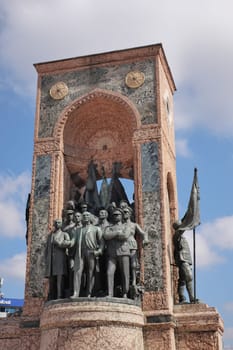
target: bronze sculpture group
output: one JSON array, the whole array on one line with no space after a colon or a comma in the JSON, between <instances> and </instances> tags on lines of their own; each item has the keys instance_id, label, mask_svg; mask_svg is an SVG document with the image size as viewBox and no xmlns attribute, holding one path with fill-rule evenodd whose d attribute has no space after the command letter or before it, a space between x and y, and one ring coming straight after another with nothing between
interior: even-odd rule
<instances>
[{"instance_id":1,"label":"bronze sculpture group","mask_svg":"<svg viewBox=\"0 0 233 350\"><path fill-rule=\"evenodd\" d=\"M63 211L63 220L55 219L52 232L48 236L45 252L45 275L49 280L49 294L48 299L52 300L68 297L72 299L83 297L102 296L138 299L143 288L140 284L140 269L138 255L138 240L142 241L143 246L148 243L148 236L138 224L134 222L134 202L130 205L123 187L118 177L119 164L113 164L113 178L108 186L103 170L103 180L99 196L97 190L95 173L96 167L92 161L88 167L88 178L84 198L78 203L72 200L68 201ZM186 299L184 293L186 287L190 302L194 302L192 283L192 260L187 240L183 235L184 231L179 228L179 222L174 222L173 227L175 231L174 238L174 257L175 263L179 270L178 288L179 302L183 303Z\"/></svg>"},{"instance_id":2,"label":"bronze sculpture group","mask_svg":"<svg viewBox=\"0 0 233 350\"><path fill-rule=\"evenodd\" d=\"M49 299L57 299L67 297L74 299L83 296L89 297L103 295L110 297L116 296L125 298L130 297L136 298L137 290L136 271L138 264L138 259L137 255L138 245L134 234L140 234L145 245L148 241L146 233L137 224L130 221L131 208L128 206L123 209L115 207L111 214L111 222L108 221L108 211L100 208L97 225L93 224L94 215L87 211L81 213L67 210L67 222L63 226L61 220L54 220L54 229L48 237L46 253L46 277L48 277L50 282L49 291ZM105 280L105 286L101 281ZM56 255L57 259L53 259Z\"/></svg>"}]
</instances>

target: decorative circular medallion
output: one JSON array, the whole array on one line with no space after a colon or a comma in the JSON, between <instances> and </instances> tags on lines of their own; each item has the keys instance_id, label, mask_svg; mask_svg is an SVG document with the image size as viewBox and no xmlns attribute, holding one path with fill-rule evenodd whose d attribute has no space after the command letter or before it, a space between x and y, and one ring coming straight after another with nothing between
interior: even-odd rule
<instances>
[{"instance_id":1,"label":"decorative circular medallion","mask_svg":"<svg viewBox=\"0 0 233 350\"><path fill-rule=\"evenodd\" d=\"M137 71L130 71L126 76L125 78L125 82L128 87L133 88L137 88L144 84L145 78L145 76L143 72Z\"/></svg>"},{"instance_id":2,"label":"decorative circular medallion","mask_svg":"<svg viewBox=\"0 0 233 350\"><path fill-rule=\"evenodd\" d=\"M56 100L59 100L64 98L68 93L68 89L67 85L63 82L59 82L55 84L54 84L51 88L49 92L51 97Z\"/></svg>"}]
</instances>

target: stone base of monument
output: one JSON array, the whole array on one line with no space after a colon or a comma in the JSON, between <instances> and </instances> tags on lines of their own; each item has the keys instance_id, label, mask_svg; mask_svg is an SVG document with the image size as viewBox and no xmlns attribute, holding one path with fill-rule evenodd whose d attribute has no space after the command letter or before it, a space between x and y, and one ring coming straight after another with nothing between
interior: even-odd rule
<instances>
[{"instance_id":1,"label":"stone base of monument","mask_svg":"<svg viewBox=\"0 0 233 350\"><path fill-rule=\"evenodd\" d=\"M140 305L136 305L133 301L128 299L108 298L79 298L72 301L69 299L57 300L46 303L40 320L41 335L40 350L59 349L66 350L75 349L102 350L106 349L117 350L144 350L142 329L144 324L144 317Z\"/></svg>"},{"instance_id":2,"label":"stone base of monument","mask_svg":"<svg viewBox=\"0 0 233 350\"><path fill-rule=\"evenodd\" d=\"M186 304L174 305L173 313L169 314L166 310L158 310L153 312L145 313L144 340L144 347L148 350L186 350L190 349L195 350L222 350L222 344L223 322L218 312L214 308L202 303L198 304Z\"/></svg>"},{"instance_id":3,"label":"stone base of monument","mask_svg":"<svg viewBox=\"0 0 233 350\"><path fill-rule=\"evenodd\" d=\"M206 304L201 303L199 304L183 304L174 306L174 315L176 322L176 339L177 349L184 350L184 349L213 350L222 350L222 344L223 322L219 314L215 308L207 306Z\"/></svg>"},{"instance_id":4,"label":"stone base of monument","mask_svg":"<svg viewBox=\"0 0 233 350\"><path fill-rule=\"evenodd\" d=\"M179 350L222 350L222 342L223 322L216 309L205 304L190 304L174 305L172 313L167 310L142 311L140 305L129 299L107 298L79 298L72 301L68 299L56 300L45 303L40 319L36 319L32 316L25 316L11 317L0 321L0 349L9 350L15 349L26 350L70 350L74 349L85 350L102 350L106 349L111 350Z\"/></svg>"}]
</instances>

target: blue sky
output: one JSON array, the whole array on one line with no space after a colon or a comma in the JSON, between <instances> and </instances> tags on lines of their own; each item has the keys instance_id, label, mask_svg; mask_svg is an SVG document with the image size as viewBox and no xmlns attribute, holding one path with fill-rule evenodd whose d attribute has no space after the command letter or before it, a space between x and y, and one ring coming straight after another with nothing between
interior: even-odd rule
<instances>
[{"instance_id":1,"label":"blue sky","mask_svg":"<svg viewBox=\"0 0 233 350\"><path fill-rule=\"evenodd\" d=\"M197 228L197 296L209 305L217 307L225 322L225 329L224 341L226 345L233 345L233 281L232 277L233 255L233 184L233 100L231 94L233 90L233 24L232 17L233 5L231 0L198 0L191 2L184 0L169 1L145 0L119 0L115 2L107 0L0 0L0 116L1 120L0 141L1 158L0 169L0 274L5 280L3 291L6 297L23 298L25 261L25 209L27 194L30 190L34 127L36 81L37 77L33 63L73 57L158 43L162 42L177 88L174 98L175 106L176 147L177 155L177 180L179 203L179 216L182 217L186 209L190 192L194 167L198 168L199 181L201 193L201 226ZM186 235L191 242L192 233L187 231Z\"/></svg>"}]
</instances>

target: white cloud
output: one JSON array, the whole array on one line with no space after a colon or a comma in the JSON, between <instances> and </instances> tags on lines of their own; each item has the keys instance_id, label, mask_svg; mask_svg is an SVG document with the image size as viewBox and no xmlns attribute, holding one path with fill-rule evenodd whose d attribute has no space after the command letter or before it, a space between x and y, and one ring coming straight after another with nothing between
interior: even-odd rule
<instances>
[{"instance_id":1,"label":"white cloud","mask_svg":"<svg viewBox=\"0 0 233 350\"><path fill-rule=\"evenodd\" d=\"M26 258L26 254L24 253L20 253L8 258L0 261L0 276L3 276L5 282L10 279L14 279L24 280L25 278Z\"/></svg>"},{"instance_id":2,"label":"white cloud","mask_svg":"<svg viewBox=\"0 0 233 350\"><path fill-rule=\"evenodd\" d=\"M196 263L197 267L201 268L201 269L210 267L220 263L224 263L225 262L225 258L219 254L219 253L216 248L211 245L207 240L205 236L196 233ZM189 244L192 255L193 257L193 238L191 232L189 234L185 234Z\"/></svg>"},{"instance_id":3,"label":"white cloud","mask_svg":"<svg viewBox=\"0 0 233 350\"><path fill-rule=\"evenodd\" d=\"M232 232L233 222L233 216L225 216L227 217L223 217L215 219L214 221L210 223L206 223L200 226L200 235L203 235L209 243L210 244L221 249L233 249L233 236Z\"/></svg>"},{"instance_id":4,"label":"white cloud","mask_svg":"<svg viewBox=\"0 0 233 350\"><path fill-rule=\"evenodd\" d=\"M0 189L1 187L0 196L0 236L5 236L9 238L18 237L24 237L26 232L25 223L25 213L27 197L28 193L30 190L30 174L25 172L17 176L12 174L0 174Z\"/></svg>"},{"instance_id":5,"label":"white cloud","mask_svg":"<svg viewBox=\"0 0 233 350\"><path fill-rule=\"evenodd\" d=\"M186 68L183 75L183 81L180 86L181 90L180 94L176 98L176 125L177 129L185 129L200 126L207 128L216 134L222 134L228 136L233 134L233 120L232 115L233 105L231 96L231 92L233 87L233 73L230 67L233 57L233 53L228 44L224 46L222 42L217 39L215 43L211 42L206 48L203 44L197 56L195 53L196 48L198 45L198 41L194 40L194 46L186 57L187 62L190 66L190 72ZM233 39L229 37L229 42Z\"/></svg>"},{"instance_id":6,"label":"white cloud","mask_svg":"<svg viewBox=\"0 0 233 350\"><path fill-rule=\"evenodd\" d=\"M176 139L176 151L177 155L187 158L191 156L192 154L191 150L190 149L188 144L188 140L183 138L180 138Z\"/></svg>"},{"instance_id":7,"label":"white cloud","mask_svg":"<svg viewBox=\"0 0 233 350\"><path fill-rule=\"evenodd\" d=\"M25 194L27 194L30 183L30 175L28 172L24 172L18 175L16 175L11 173L5 174L0 174L0 189L1 187L0 196L0 200L4 200L12 196L17 196L17 199L21 201L25 200Z\"/></svg>"},{"instance_id":8,"label":"white cloud","mask_svg":"<svg viewBox=\"0 0 233 350\"><path fill-rule=\"evenodd\" d=\"M196 244L197 246L197 266L202 268L214 265L225 262L225 258L217 251L215 247L211 246L205 236L200 235L202 234L197 234Z\"/></svg>"},{"instance_id":9,"label":"white cloud","mask_svg":"<svg viewBox=\"0 0 233 350\"><path fill-rule=\"evenodd\" d=\"M206 268L217 264L226 262L226 258L224 255L224 250L233 250L233 237L232 232L233 220L233 216L218 218L212 222L205 223L199 226L196 230L196 246L197 266L201 268ZM193 248L192 231L185 233L185 237L188 239L189 245L193 252Z\"/></svg>"}]
</instances>

